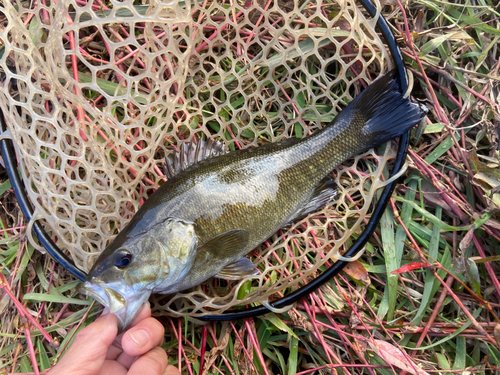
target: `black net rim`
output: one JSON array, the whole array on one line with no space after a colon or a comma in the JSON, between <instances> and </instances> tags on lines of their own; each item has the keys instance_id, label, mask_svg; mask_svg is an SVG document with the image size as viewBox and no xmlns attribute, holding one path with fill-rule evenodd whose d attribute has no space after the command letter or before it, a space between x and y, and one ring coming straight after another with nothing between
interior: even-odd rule
<instances>
[{"instance_id":1,"label":"black net rim","mask_svg":"<svg viewBox=\"0 0 500 375\"><path fill-rule=\"evenodd\" d=\"M34 212L19 175L17 167L17 160L12 139L3 138L0 142L0 149L13 190L23 213L30 222L33 218ZM386 186L380 196L369 221L362 233L343 256L347 258L354 257L361 252L377 226L388 203L396 184L396 179L392 179ZM297 290L271 303L270 308L275 309L282 309L296 302L311 293L340 272L348 262L339 259L331 267L316 278ZM83 281L86 279L87 274L76 266L50 238L39 221L34 221L32 229L42 245L53 258L77 278ZM393 60L402 92L406 92L408 87L408 80L406 71L399 48L386 20L380 14L377 20L377 26L387 45ZM214 321L233 320L258 316L272 311L267 306L258 306L236 311L228 311L223 313L204 316L196 319L208 321ZM390 178L396 176L404 165L409 145L409 132L399 136L399 145ZM358 0L372 18L376 16L376 10L369 0ZM0 108L0 121L3 133L7 128L3 113Z\"/></svg>"}]
</instances>

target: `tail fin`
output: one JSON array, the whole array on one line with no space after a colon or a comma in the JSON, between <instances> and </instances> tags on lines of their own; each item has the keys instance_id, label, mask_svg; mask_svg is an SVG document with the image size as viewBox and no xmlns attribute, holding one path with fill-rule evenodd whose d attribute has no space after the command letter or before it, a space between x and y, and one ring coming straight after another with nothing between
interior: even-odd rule
<instances>
[{"instance_id":1,"label":"tail fin","mask_svg":"<svg viewBox=\"0 0 500 375\"><path fill-rule=\"evenodd\" d=\"M427 111L424 107L407 99L403 98L396 75L396 71L393 70L372 83L345 108L337 117L348 116L355 116L354 121L359 121L360 126L362 123L361 136L365 138L363 142L367 149L371 148L386 142L404 133L418 123L423 118Z\"/></svg>"}]
</instances>

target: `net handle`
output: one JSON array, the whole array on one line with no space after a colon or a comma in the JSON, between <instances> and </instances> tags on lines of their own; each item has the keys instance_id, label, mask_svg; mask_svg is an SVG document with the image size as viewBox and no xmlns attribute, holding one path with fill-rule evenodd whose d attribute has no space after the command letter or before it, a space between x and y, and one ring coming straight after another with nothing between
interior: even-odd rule
<instances>
[{"instance_id":1,"label":"net handle","mask_svg":"<svg viewBox=\"0 0 500 375\"><path fill-rule=\"evenodd\" d=\"M13 141L5 138L0 140L0 148L11 184L21 209L26 218L31 221L34 213L19 175ZM384 189L365 229L344 256L347 258L355 256L363 249L378 223L392 194L396 184L396 180L392 180ZM303 287L270 304L273 309L283 308L298 301L318 288L341 271L348 262L339 260L326 271ZM39 221L34 221L33 230L42 245L52 257L76 277L82 281L86 280L86 273L79 269L69 257L64 254L50 238ZM379 15L377 25L383 37L394 60L401 89L403 93L407 91L408 81L406 70L404 66L402 56L393 34L383 16ZM214 321L233 320L257 316L270 312L266 306L250 307L236 312L229 312L196 318L207 321ZM403 167L406 157L409 141L409 132L400 136L398 149L391 177L395 176ZM376 10L369 0L358 0L372 18L376 15ZM4 116L0 107L0 120L2 133L7 130Z\"/></svg>"}]
</instances>

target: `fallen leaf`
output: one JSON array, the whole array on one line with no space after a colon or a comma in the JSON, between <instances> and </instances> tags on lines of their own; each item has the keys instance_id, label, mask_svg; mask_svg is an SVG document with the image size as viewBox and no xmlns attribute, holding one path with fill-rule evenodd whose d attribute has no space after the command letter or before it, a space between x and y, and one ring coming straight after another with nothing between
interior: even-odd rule
<instances>
[{"instance_id":1,"label":"fallen leaf","mask_svg":"<svg viewBox=\"0 0 500 375\"><path fill-rule=\"evenodd\" d=\"M352 328L357 327L355 326L361 325L363 321L364 315L363 311L352 311L349 322L349 326Z\"/></svg>"},{"instance_id":2,"label":"fallen leaf","mask_svg":"<svg viewBox=\"0 0 500 375\"><path fill-rule=\"evenodd\" d=\"M472 242L475 228L475 224L474 226L473 224L467 233L461 241L460 240L459 248L463 251L469 247L471 242Z\"/></svg>"},{"instance_id":3,"label":"fallen leaf","mask_svg":"<svg viewBox=\"0 0 500 375\"><path fill-rule=\"evenodd\" d=\"M432 265L426 262L412 262L403 266L398 269L391 272L391 274L399 274L407 272L410 272L414 270L424 268L431 267Z\"/></svg>"},{"instance_id":4,"label":"fallen leaf","mask_svg":"<svg viewBox=\"0 0 500 375\"><path fill-rule=\"evenodd\" d=\"M380 340L375 339L374 342L370 341L368 342L373 351L376 353L389 364L390 364L402 370L414 375L429 375L427 372L417 366L417 365L408 355L404 353L398 348L387 342Z\"/></svg>"},{"instance_id":5,"label":"fallen leaf","mask_svg":"<svg viewBox=\"0 0 500 375\"><path fill-rule=\"evenodd\" d=\"M219 345L212 347L209 353L205 353L205 364L203 374L204 375L208 374L211 368L215 361L219 359L221 354L224 350L228 344L231 331L231 326L227 325L225 332L223 336L219 341Z\"/></svg>"},{"instance_id":6,"label":"fallen leaf","mask_svg":"<svg viewBox=\"0 0 500 375\"><path fill-rule=\"evenodd\" d=\"M497 323L495 326L494 331L494 337L498 345L500 345L500 324Z\"/></svg>"},{"instance_id":7,"label":"fallen leaf","mask_svg":"<svg viewBox=\"0 0 500 375\"><path fill-rule=\"evenodd\" d=\"M347 264L344 268L343 271L351 277L356 280L362 281L365 285L370 285L371 281L368 275L368 271L366 269L360 262L356 260Z\"/></svg>"}]
</instances>

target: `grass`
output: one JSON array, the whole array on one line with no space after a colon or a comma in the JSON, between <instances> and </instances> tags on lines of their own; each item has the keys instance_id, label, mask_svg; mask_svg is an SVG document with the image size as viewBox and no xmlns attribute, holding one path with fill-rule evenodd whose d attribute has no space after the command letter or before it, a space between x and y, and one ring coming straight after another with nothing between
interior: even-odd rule
<instances>
[{"instance_id":1,"label":"grass","mask_svg":"<svg viewBox=\"0 0 500 375\"><path fill-rule=\"evenodd\" d=\"M500 8L491 0L450 2L439 0L409 0L403 4L389 0L383 12L391 25L403 52L404 59L415 80L413 96L431 108L426 125L413 131L408 159L410 167L397 187L366 253L338 276L286 312L239 321L198 325L183 319L163 318L166 342L163 346L169 355L171 364L179 366L185 374L391 374L395 373L424 374L500 373L500 265L500 203L499 134ZM0 220L0 320L0 373L41 373L49 369L60 356L78 329L92 322L99 313L100 307L78 298L75 279L49 257L35 250L27 240L26 225L3 172ZM224 136L231 138L231 131L254 139L252 129L236 127L225 129ZM230 106L219 110L230 119L241 104L236 97ZM309 115L327 114L330 108L326 105ZM306 107L306 98L298 96L298 107ZM221 133L221 128L213 121L213 133ZM302 136L303 128L294 128L297 136ZM216 108L204 107L207 116ZM271 121L276 108L270 108ZM290 108L291 117L296 109Z\"/></svg>"}]
</instances>

